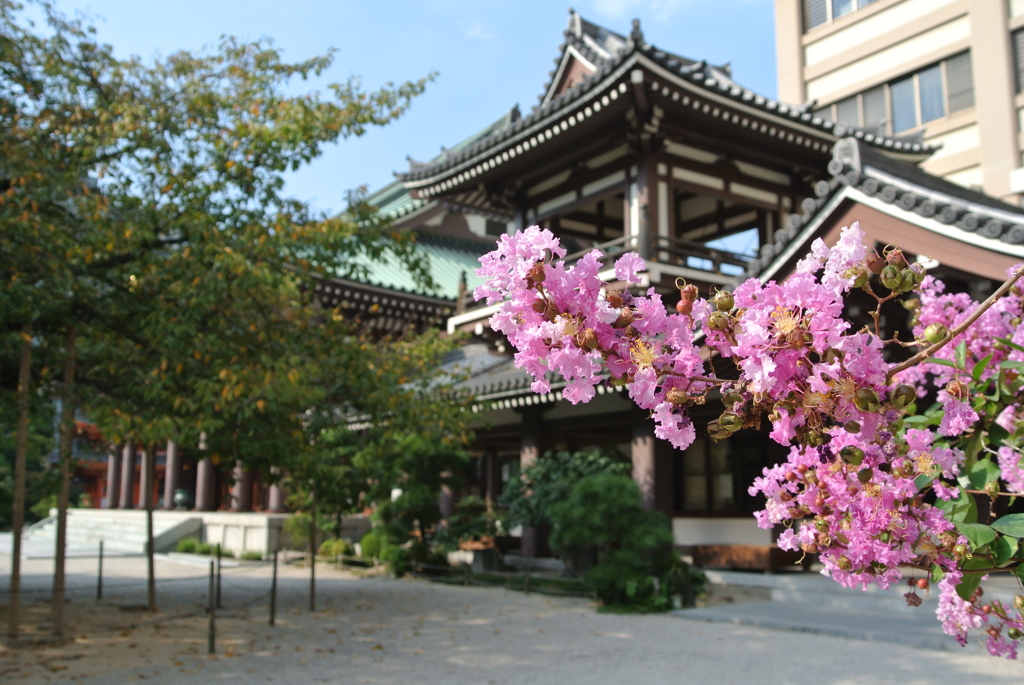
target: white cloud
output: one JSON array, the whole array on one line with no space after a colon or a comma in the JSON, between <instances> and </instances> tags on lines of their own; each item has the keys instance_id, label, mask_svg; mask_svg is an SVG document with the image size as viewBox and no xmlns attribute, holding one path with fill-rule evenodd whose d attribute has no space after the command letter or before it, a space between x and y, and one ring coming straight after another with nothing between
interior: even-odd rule
<instances>
[{"instance_id":1,"label":"white cloud","mask_svg":"<svg viewBox=\"0 0 1024 685\"><path fill-rule=\"evenodd\" d=\"M465 37L472 39L484 41L490 41L496 39L497 37L496 33L485 27L481 22L476 21L472 22L465 28L464 33Z\"/></svg>"}]
</instances>

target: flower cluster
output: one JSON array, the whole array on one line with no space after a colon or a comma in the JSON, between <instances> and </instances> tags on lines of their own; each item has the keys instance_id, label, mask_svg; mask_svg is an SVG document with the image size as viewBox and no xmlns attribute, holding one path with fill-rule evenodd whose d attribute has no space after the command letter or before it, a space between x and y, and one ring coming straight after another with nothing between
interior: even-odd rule
<instances>
[{"instance_id":1,"label":"flower cluster","mask_svg":"<svg viewBox=\"0 0 1024 685\"><path fill-rule=\"evenodd\" d=\"M564 257L564 251L549 230L532 227L521 233L501 238L497 250L485 256L477 274L486 280L475 292L475 297L491 303L503 302L491 321L492 328L506 335L516 350L515 365L533 375L533 392L550 392L550 371L559 374L567 383L562 395L572 403L586 402L594 397L597 383L627 384L630 395L639 406L654 413L657 436L682 449L690 445L697 436L692 422L681 410L686 404L701 401L709 386L701 380L705 365L693 340L693 327L689 316L668 313L660 296L651 289L644 295L634 295L627 288L605 290L598 274L601 254L595 250L568 268L561 262L552 262L552 257ZM615 275L626 286L641 282L637 274L645 268L644 261L631 252L617 260Z\"/></svg>"},{"instance_id":2,"label":"flower cluster","mask_svg":"<svg viewBox=\"0 0 1024 685\"><path fill-rule=\"evenodd\" d=\"M762 283L755 278L704 299L693 285L681 285L676 313L669 313L655 289L633 293L645 264L636 254L621 256L615 264L616 288L600 281L601 255L595 250L570 267L561 262L564 252L551 232L534 226L515 236L503 236L496 251L483 258L476 298L502 304L490 323L516 347L515 363L533 376L535 392L549 392L553 373L565 379L564 397L575 403L590 400L599 382L627 386L631 398L654 417L657 436L684 450L697 436L686 409L705 402L712 388L720 390L724 411L707 429L716 440L769 419L772 439L790 448L785 462L766 468L749 490L766 498L765 508L755 515L761 527L784 526L779 547L819 554L827 574L846 587L891 586L907 566L941 576L938 615L948 633L963 641L968 631L986 626L990 652L1015 657L1022 621L1019 607L980 603L981 587L966 598L960 597L966 563L976 551L997 559L989 544L1000 535L987 526L967 521L965 455L954 441L984 422L972 401L973 385L995 379L1003 384L1002 400L1008 407L992 422L1010 436L1024 433L1015 393L1024 384L1006 364L1024 359L1020 293L995 301L967 330L959 330L978 306L968 296L943 294L943 286L893 248L880 255L865 248L860 228L854 223L831 249L819 239L786 281ZM913 333L921 349L957 337L933 356L921 356L925 364L892 366L886 360L884 347L902 342L882 339L878 322L882 303L918 290ZM997 447L998 470L1011 492L1024 492L1022 445L1012 441ZM857 288L876 300L875 328L855 329L844 316L845 296ZM942 411L905 425L908 409L916 408L928 378L936 378ZM710 351L735 362L738 375L729 381L715 377L694 341L701 335ZM987 529L969 539L960 523ZM986 491L998 491L998 483L985 483ZM921 604L912 591L907 602Z\"/></svg>"}]
</instances>

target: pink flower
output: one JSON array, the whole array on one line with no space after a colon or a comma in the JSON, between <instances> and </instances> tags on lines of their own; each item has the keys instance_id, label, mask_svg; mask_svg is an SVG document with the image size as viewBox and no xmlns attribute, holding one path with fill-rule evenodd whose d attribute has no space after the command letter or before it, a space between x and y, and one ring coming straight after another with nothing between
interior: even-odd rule
<instances>
[{"instance_id":1,"label":"pink flower","mask_svg":"<svg viewBox=\"0 0 1024 685\"><path fill-rule=\"evenodd\" d=\"M1002 446L998 448L998 465L1000 469L1002 478L1005 482L1008 491L1019 494L1024 494L1024 463L1020 450L1009 446Z\"/></svg>"},{"instance_id":2,"label":"pink flower","mask_svg":"<svg viewBox=\"0 0 1024 685\"><path fill-rule=\"evenodd\" d=\"M618 279L625 282L637 284L641 282L637 274L646 268L644 260L637 253L631 252L625 254L616 261L615 268L615 274Z\"/></svg>"}]
</instances>

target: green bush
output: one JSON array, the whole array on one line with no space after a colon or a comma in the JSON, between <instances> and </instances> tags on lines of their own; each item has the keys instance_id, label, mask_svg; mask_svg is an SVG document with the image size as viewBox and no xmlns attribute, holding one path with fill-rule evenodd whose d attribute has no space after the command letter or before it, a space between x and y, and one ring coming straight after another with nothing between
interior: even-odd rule
<instances>
[{"instance_id":1,"label":"green bush","mask_svg":"<svg viewBox=\"0 0 1024 685\"><path fill-rule=\"evenodd\" d=\"M389 565L393 574L397 577L402 577L408 571L410 564L410 556L409 551L402 547L388 544L384 546L380 552L380 559Z\"/></svg>"},{"instance_id":2,"label":"green bush","mask_svg":"<svg viewBox=\"0 0 1024 685\"><path fill-rule=\"evenodd\" d=\"M238 556L239 560L250 561L262 561L263 557L262 553L256 550L246 550L241 552Z\"/></svg>"},{"instance_id":3,"label":"green bush","mask_svg":"<svg viewBox=\"0 0 1024 685\"><path fill-rule=\"evenodd\" d=\"M360 542L361 556L365 558L379 558L384 544L384 539L376 529L372 529L364 535Z\"/></svg>"},{"instance_id":4,"label":"green bush","mask_svg":"<svg viewBox=\"0 0 1024 685\"><path fill-rule=\"evenodd\" d=\"M338 555L353 556L353 551L352 545L346 540L341 538L333 538L323 542L318 551L319 556L332 557L337 557Z\"/></svg>"},{"instance_id":5,"label":"green bush","mask_svg":"<svg viewBox=\"0 0 1024 685\"><path fill-rule=\"evenodd\" d=\"M628 477L603 473L585 477L574 486L565 501L552 504L550 511L554 527L551 538L552 547L577 567L594 587L598 598L609 610L658 611L672 608L672 595L693 597L704 575L690 569L672 548L674 541L669 521L662 513L644 510L639 486Z\"/></svg>"},{"instance_id":6,"label":"green bush","mask_svg":"<svg viewBox=\"0 0 1024 685\"><path fill-rule=\"evenodd\" d=\"M211 553L215 553L215 548L208 543L198 543L195 549L195 553L203 555L210 555Z\"/></svg>"},{"instance_id":7,"label":"green bush","mask_svg":"<svg viewBox=\"0 0 1024 685\"><path fill-rule=\"evenodd\" d=\"M519 477L510 479L499 499L499 506L507 510L502 522L505 530L519 525L528 526L538 526L552 522L550 508L555 504L566 500L575 484L587 476L598 474L629 476L632 466L618 451L595 449L575 452L561 451L548 451L526 468Z\"/></svg>"},{"instance_id":8,"label":"green bush","mask_svg":"<svg viewBox=\"0 0 1024 685\"><path fill-rule=\"evenodd\" d=\"M178 541L176 547L176 551L180 553L195 553L200 542L197 538L185 538Z\"/></svg>"}]
</instances>

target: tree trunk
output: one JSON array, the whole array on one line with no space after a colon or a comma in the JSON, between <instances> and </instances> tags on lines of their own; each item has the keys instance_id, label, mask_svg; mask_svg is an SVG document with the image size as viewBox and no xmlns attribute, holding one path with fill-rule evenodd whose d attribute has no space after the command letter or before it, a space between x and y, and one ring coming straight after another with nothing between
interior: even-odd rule
<instances>
[{"instance_id":1,"label":"tree trunk","mask_svg":"<svg viewBox=\"0 0 1024 685\"><path fill-rule=\"evenodd\" d=\"M146 547L147 569L147 607L150 612L157 612L156 598L153 526L154 496L154 476L156 443L149 442L145 445L144 456L146 463L146 476L142 485L144 490L143 501L146 512Z\"/></svg>"},{"instance_id":2,"label":"tree trunk","mask_svg":"<svg viewBox=\"0 0 1024 685\"><path fill-rule=\"evenodd\" d=\"M76 365L76 328L71 325L66 334L63 376L61 424L59 451L60 487L58 497L58 505L55 562L52 597L52 619L54 635L60 637L64 635L65 629L64 613L65 595L65 560L67 529L67 515L70 481L72 470L72 450L75 427L74 418L74 388Z\"/></svg>"},{"instance_id":3,"label":"tree trunk","mask_svg":"<svg viewBox=\"0 0 1024 685\"><path fill-rule=\"evenodd\" d=\"M12 525L13 544L9 590L8 634L11 639L17 638L19 630L21 539L24 519L27 442L29 423L32 340L32 324L30 320L23 327L17 394L17 420Z\"/></svg>"}]
</instances>

